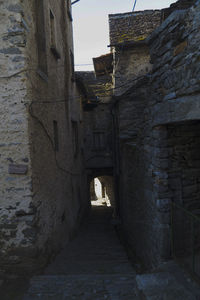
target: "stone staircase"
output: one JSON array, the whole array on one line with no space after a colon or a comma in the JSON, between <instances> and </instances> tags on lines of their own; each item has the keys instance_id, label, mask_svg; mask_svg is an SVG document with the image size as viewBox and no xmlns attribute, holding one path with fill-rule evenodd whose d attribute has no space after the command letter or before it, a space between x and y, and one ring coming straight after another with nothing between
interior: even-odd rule
<instances>
[{"instance_id":1,"label":"stone staircase","mask_svg":"<svg viewBox=\"0 0 200 300\"><path fill-rule=\"evenodd\" d=\"M151 300L200 300L200 289L198 285L193 281L173 262L168 262L170 263L165 264L164 268L153 273L147 274L137 275L136 278L138 288L142 293L144 295L144 299Z\"/></svg>"},{"instance_id":2,"label":"stone staircase","mask_svg":"<svg viewBox=\"0 0 200 300\"><path fill-rule=\"evenodd\" d=\"M38 276L31 281L31 286L28 293L24 298L24 300L31 300L40 299L45 300L49 299L62 300L66 299L83 300L103 300L107 299L111 300L121 300L142 299L139 298L135 280L135 276L127 275L119 275L121 274L114 275L65 275Z\"/></svg>"},{"instance_id":3,"label":"stone staircase","mask_svg":"<svg viewBox=\"0 0 200 300\"><path fill-rule=\"evenodd\" d=\"M199 286L189 279L187 275L173 262L163 264L159 269L152 273L146 274L136 274L128 259L124 249L117 237L114 229L110 222L112 210L108 208L95 207L88 221L82 228L78 236L60 253L52 264L48 266L43 275L34 277L30 280L30 288L22 300L50 300L101 300L105 299L112 300L137 300L141 299L154 300L200 300L200 291Z\"/></svg>"},{"instance_id":4,"label":"stone staircase","mask_svg":"<svg viewBox=\"0 0 200 300\"><path fill-rule=\"evenodd\" d=\"M105 207L95 207L87 223L83 227L77 238L76 238L65 248L51 265L45 270L45 274L31 278L30 287L23 300L49 299L56 300L74 299L75 300L101 300L105 299L114 300L122 300L141 299L136 284L136 275L128 259L124 249L117 237L114 228L111 224L112 209Z\"/></svg>"}]
</instances>

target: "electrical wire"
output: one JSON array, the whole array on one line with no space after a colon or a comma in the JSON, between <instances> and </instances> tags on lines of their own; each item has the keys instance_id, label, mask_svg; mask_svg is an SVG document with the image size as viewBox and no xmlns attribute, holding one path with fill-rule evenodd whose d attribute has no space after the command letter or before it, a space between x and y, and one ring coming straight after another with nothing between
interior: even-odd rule
<instances>
[{"instance_id":1,"label":"electrical wire","mask_svg":"<svg viewBox=\"0 0 200 300\"><path fill-rule=\"evenodd\" d=\"M135 0L132 11L133 13L135 11L136 3L137 5L137 0Z\"/></svg>"},{"instance_id":2,"label":"electrical wire","mask_svg":"<svg viewBox=\"0 0 200 300\"><path fill-rule=\"evenodd\" d=\"M4 76L0 76L0 79L8 79L15 76L20 74L24 72L33 71L35 72L38 71L38 68L34 67L30 68L23 69L19 71L9 75ZM64 68L67 66L65 65L59 65L61 66L52 67L48 67L48 71L56 69Z\"/></svg>"},{"instance_id":3,"label":"electrical wire","mask_svg":"<svg viewBox=\"0 0 200 300\"><path fill-rule=\"evenodd\" d=\"M72 2L71 5L73 5L81 0L76 0Z\"/></svg>"},{"instance_id":4,"label":"electrical wire","mask_svg":"<svg viewBox=\"0 0 200 300\"><path fill-rule=\"evenodd\" d=\"M68 101L69 100L80 99L84 98L80 96L76 96L70 97L72 96L67 97L67 101L66 99L62 98L61 99L57 98L47 98L41 99L41 97L39 95L39 99L35 101L34 102L34 103L43 104L48 104L63 103ZM33 67L24 69L12 74L5 76L0 76L0 79L9 79L19 75L23 73L24 72L34 71L38 71L38 67L37 69L34 65ZM130 87L130 83L140 78L136 78L135 80L131 80L126 82L126 83L116 87L107 90L104 92L108 92L112 91L113 92L118 89L122 87ZM61 65L53 67L48 67L48 71L55 69L64 68L66 67L66 64L62 64L64 65ZM102 96L99 92L98 95L98 96L103 98L104 97L109 97L102 93ZM32 63L32 60L35 64L36 66L37 62L35 61L33 61L32 57L29 57L29 59ZM116 70L120 60L120 56L116 65ZM63 44L64 46L65 42L63 38L61 38ZM137 0L135 0L134 7L135 9L135 7ZM93 65L91 64L79 64L82 65ZM40 91L38 89L38 94L40 95ZM130 19L129 21L129 28L130 26ZM35 90L38 88L34 87ZM8 36L10 34L8 33L7 33ZM4 37L6 34L6 33L5 32ZM43 100L45 101L40 101Z\"/></svg>"},{"instance_id":5,"label":"electrical wire","mask_svg":"<svg viewBox=\"0 0 200 300\"><path fill-rule=\"evenodd\" d=\"M66 101L66 98L62 98L50 97L41 98L41 96L39 96L40 97L33 102L35 103L42 104L48 104L46 103L53 104L58 103L67 102L67 100L81 99L84 97L80 96L70 96L70 94ZM24 69L12 74L5 76L0 77L0 79L9 79L13 77L17 76L24 72L32 71L36 71L39 69L35 69L31 68L32 69ZM106 92L114 91L122 87L130 87L130 83L131 83L139 79L144 76L140 76L142 77L138 77L129 81L126 81L126 83L121 85L114 88L108 89L104 91ZM34 88L38 93L40 95L41 91L35 87L33 83L32 84L31 83L33 89ZM103 98L109 96L107 96L103 93L98 93L98 96ZM31 81L30 75L29 78ZM45 101L42 101L43 100Z\"/></svg>"},{"instance_id":6,"label":"electrical wire","mask_svg":"<svg viewBox=\"0 0 200 300\"><path fill-rule=\"evenodd\" d=\"M0 76L0 79L8 79L21 74L21 73L31 71L38 71L38 68L34 67L24 69L12 74L5 76ZM53 69L65 68L66 66L66 64L62 64L62 65L52 67L48 67L48 71L55 70ZM117 87L111 88L113 89L106 90L106 92L113 91L113 92L117 89L122 88L120 87L124 87L127 85L125 84L124 84ZM57 99L59 100L55 102L64 102L67 100L65 99ZM122 57L119 57L116 66L116 70L118 66L119 65L120 59ZM93 65L91 64L78 64L74 66L89 65ZM36 65L37 63L35 60L34 62L31 56L29 59L32 63L32 60ZM80 99L82 97L74 97L72 98L69 99L79 98ZM44 100L43 103L48 103L45 98L45 102ZM62 42L64 45L64 40L62 37ZM100 96L102 97L106 97L108 96L102 95ZM129 20L129 26L127 27L130 27L130 22ZM136 1L135 0L135 7L137 0ZM6 34L6 33L2 35L6 36ZM123 49L123 44L122 47L121 52ZM127 81L128 85L127 86L129 86L129 81L128 83ZM8 33L7 33L8 36L10 34ZM54 99L51 100L55 100L55 97ZM51 103L50 100L49 102ZM131 84L131 81L130 82ZM41 98L40 99L41 101Z\"/></svg>"},{"instance_id":7,"label":"electrical wire","mask_svg":"<svg viewBox=\"0 0 200 300\"><path fill-rule=\"evenodd\" d=\"M47 137L50 143L54 153L54 156L57 168L63 172L68 175L79 176L81 176L81 173L78 173L72 172L61 167L59 164L57 157L56 151L54 145L54 143L48 131L42 121L33 113L32 106L34 103L35 102L31 102L29 105L28 109L29 113L33 119L35 119L40 126L43 130L43 131Z\"/></svg>"}]
</instances>

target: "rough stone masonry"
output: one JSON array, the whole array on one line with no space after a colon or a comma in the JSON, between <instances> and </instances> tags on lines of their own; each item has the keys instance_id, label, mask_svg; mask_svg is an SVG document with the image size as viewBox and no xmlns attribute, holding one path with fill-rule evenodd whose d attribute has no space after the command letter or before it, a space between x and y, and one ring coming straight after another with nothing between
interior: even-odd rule
<instances>
[{"instance_id":1,"label":"rough stone masonry","mask_svg":"<svg viewBox=\"0 0 200 300\"><path fill-rule=\"evenodd\" d=\"M1 70L0 81L1 94L0 109L1 118L0 139L0 264L3 271L9 270L15 272L32 271L43 266L51 256L55 254L73 235L88 204L85 204L84 191L86 184L84 184L84 171L82 166L81 143L81 127L82 115L81 96L76 87L74 77L71 6L69 1L53 1L49 0L38 1L8 0L0 2L1 19L0 32L1 45L0 52L0 66Z\"/></svg>"},{"instance_id":2,"label":"rough stone masonry","mask_svg":"<svg viewBox=\"0 0 200 300\"><path fill-rule=\"evenodd\" d=\"M199 98L200 90L200 54L199 50L200 28L200 4L198 0L195 5L188 9L176 10L151 34L147 40L151 59L152 71L142 78L138 79L127 92L115 99L116 114L118 115L121 170L121 183L120 188L121 202L122 226L130 244L140 258L149 266L154 266L171 256L171 237L170 202L180 204L191 212L196 214L200 206L199 197L199 136L200 106ZM179 219L179 232L182 242L178 248L190 242L190 236L185 230L183 219Z\"/></svg>"},{"instance_id":3,"label":"rough stone masonry","mask_svg":"<svg viewBox=\"0 0 200 300\"><path fill-rule=\"evenodd\" d=\"M171 202L180 203L192 212L197 212L200 206L199 202L200 162L199 154L200 90L200 42L200 1L182 7L183 0L178 1L178 6L171 7L169 16L159 11L151 11L132 14L112 16L112 22L127 25L130 17L134 25L145 16L146 27L136 26L136 35L131 30L125 37L119 29L116 34L118 41L111 41L112 51L121 49L123 56L114 55L113 84L122 84L128 81L127 89L122 89L113 97L112 105L102 102L93 112L85 113L87 124L92 120L88 140L85 144L82 137L86 135L82 108L82 101L84 97L77 88L75 81L72 36L72 21L70 1L36 0L8 0L0 2L1 15L0 36L1 41L0 56L1 73L0 78L1 95L0 110L1 116L0 145L0 264L3 271L32 271L44 265L74 234L89 203L87 195L89 187L84 158L85 153L92 157L92 149L85 148L91 141L94 133L101 137L102 133L112 141L112 147L108 147L108 155L102 151L98 151L98 157L105 157L97 166L94 161L92 165L93 170L98 169L98 176L109 175L100 173L102 166L114 167L115 184L118 188L119 208L123 231L129 243L146 265L153 266L169 258L171 253L170 234L171 227L169 215ZM102 124L99 119L100 114L107 124ZM130 61L126 65L118 62ZM130 36L137 37L132 42ZM187 240L186 234L181 240Z\"/></svg>"}]
</instances>

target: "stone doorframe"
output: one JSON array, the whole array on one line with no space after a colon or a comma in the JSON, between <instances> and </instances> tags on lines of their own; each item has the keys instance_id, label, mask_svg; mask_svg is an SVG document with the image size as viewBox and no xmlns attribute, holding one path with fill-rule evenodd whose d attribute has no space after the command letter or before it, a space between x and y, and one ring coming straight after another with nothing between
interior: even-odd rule
<instances>
[{"instance_id":1,"label":"stone doorframe","mask_svg":"<svg viewBox=\"0 0 200 300\"><path fill-rule=\"evenodd\" d=\"M156 213L157 223L159 227L160 236L159 239L160 244L159 246L160 256L161 260L166 260L170 258L171 254L171 219L170 215L171 209L171 195L169 189L168 179L169 173L169 151L168 147L167 138L168 134L166 125L163 125L154 127L152 133L153 140L152 147L153 145L152 165L153 191L155 202Z\"/></svg>"}]
</instances>

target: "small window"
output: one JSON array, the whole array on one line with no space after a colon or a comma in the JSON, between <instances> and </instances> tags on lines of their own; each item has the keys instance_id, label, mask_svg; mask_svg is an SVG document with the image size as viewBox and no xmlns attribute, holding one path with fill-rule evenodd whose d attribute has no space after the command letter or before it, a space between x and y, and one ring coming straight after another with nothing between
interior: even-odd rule
<instances>
[{"instance_id":1,"label":"small window","mask_svg":"<svg viewBox=\"0 0 200 300\"><path fill-rule=\"evenodd\" d=\"M54 120L53 122L53 126L54 140L54 147L55 151L59 151L59 142L58 129L58 125L57 121Z\"/></svg>"},{"instance_id":2,"label":"small window","mask_svg":"<svg viewBox=\"0 0 200 300\"><path fill-rule=\"evenodd\" d=\"M50 9L50 43L51 43L50 47L51 51L56 59L60 59L60 55L57 49L56 36L56 26L55 19L54 15Z\"/></svg>"},{"instance_id":3,"label":"small window","mask_svg":"<svg viewBox=\"0 0 200 300\"><path fill-rule=\"evenodd\" d=\"M93 132L93 150L104 150L106 145L105 140L105 132Z\"/></svg>"},{"instance_id":4,"label":"small window","mask_svg":"<svg viewBox=\"0 0 200 300\"><path fill-rule=\"evenodd\" d=\"M44 4L43 0L36 0L35 4L36 10L36 38L37 42L38 58L38 74L40 74L43 79L46 79L47 77L47 65L46 46L46 36L45 27L44 8Z\"/></svg>"},{"instance_id":5,"label":"small window","mask_svg":"<svg viewBox=\"0 0 200 300\"><path fill-rule=\"evenodd\" d=\"M71 78L73 82L75 79L74 63L74 56L72 51L70 49L70 53L71 67L72 77Z\"/></svg>"},{"instance_id":6,"label":"small window","mask_svg":"<svg viewBox=\"0 0 200 300\"><path fill-rule=\"evenodd\" d=\"M72 137L73 147L74 157L77 157L79 148L79 144L78 131L78 123L74 121L72 121Z\"/></svg>"},{"instance_id":7,"label":"small window","mask_svg":"<svg viewBox=\"0 0 200 300\"><path fill-rule=\"evenodd\" d=\"M55 36L55 21L54 16L51 10L50 11L50 20L51 34L51 47L55 47L56 49Z\"/></svg>"}]
</instances>

